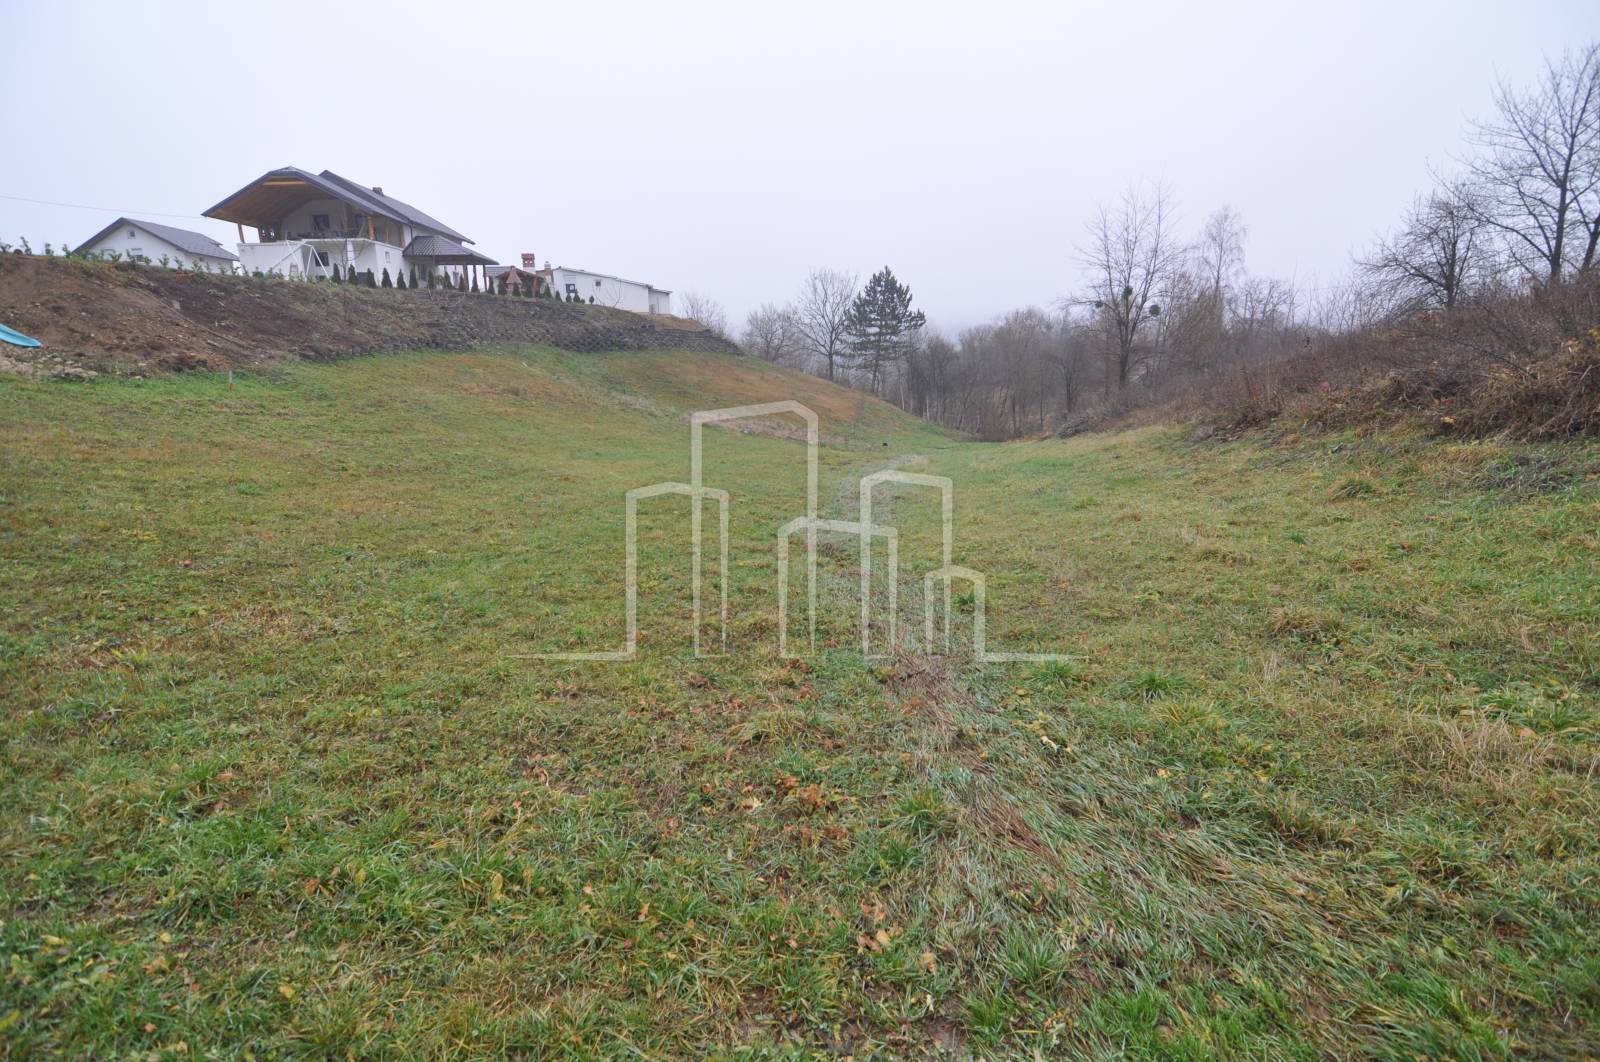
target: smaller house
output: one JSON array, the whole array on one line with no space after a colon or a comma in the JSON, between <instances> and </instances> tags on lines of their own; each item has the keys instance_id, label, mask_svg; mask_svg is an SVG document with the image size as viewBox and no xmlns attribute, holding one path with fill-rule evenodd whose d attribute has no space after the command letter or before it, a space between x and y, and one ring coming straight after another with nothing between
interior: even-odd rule
<instances>
[{"instance_id":1,"label":"smaller house","mask_svg":"<svg viewBox=\"0 0 1600 1062\"><path fill-rule=\"evenodd\" d=\"M509 294L520 295L525 294L542 295L547 289L546 277L536 269L535 255L524 252L521 256L521 266L489 266L484 269L490 283L497 284L503 277Z\"/></svg>"},{"instance_id":2,"label":"smaller house","mask_svg":"<svg viewBox=\"0 0 1600 1062\"><path fill-rule=\"evenodd\" d=\"M165 259L168 264L181 268L205 271L232 273L239 259L211 237L185 229L125 217L121 217L78 247L75 254L118 254L124 259L159 264Z\"/></svg>"},{"instance_id":3,"label":"smaller house","mask_svg":"<svg viewBox=\"0 0 1600 1062\"><path fill-rule=\"evenodd\" d=\"M563 267L552 268L547 264L542 271L554 292L567 298L642 313L671 314L671 291L640 282L628 280L616 276Z\"/></svg>"}]
</instances>

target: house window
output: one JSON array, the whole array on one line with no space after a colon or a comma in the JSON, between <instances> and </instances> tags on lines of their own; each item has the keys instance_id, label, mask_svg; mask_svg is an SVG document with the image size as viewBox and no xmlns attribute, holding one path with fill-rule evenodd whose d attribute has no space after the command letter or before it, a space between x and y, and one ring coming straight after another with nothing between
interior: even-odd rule
<instances>
[{"instance_id":1,"label":"house window","mask_svg":"<svg viewBox=\"0 0 1600 1062\"><path fill-rule=\"evenodd\" d=\"M329 254L325 251L314 251L315 257L318 264L325 268L329 265Z\"/></svg>"},{"instance_id":2,"label":"house window","mask_svg":"<svg viewBox=\"0 0 1600 1062\"><path fill-rule=\"evenodd\" d=\"M565 285L567 294L570 296L574 296L578 295L577 284L569 282Z\"/></svg>"},{"instance_id":3,"label":"house window","mask_svg":"<svg viewBox=\"0 0 1600 1062\"><path fill-rule=\"evenodd\" d=\"M313 214L311 219L314 232L323 233L329 231L331 227L329 215L325 214Z\"/></svg>"},{"instance_id":4,"label":"house window","mask_svg":"<svg viewBox=\"0 0 1600 1062\"><path fill-rule=\"evenodd\" d=\"M127 235L130 240L136 238L136 231L131 228L127 231Z\"/></svg>"},{"instance_id":5,"label":"house window","mask_svg":"<svg viewBox=\"0 0 1600 1062\"><path fill-rule=\"evenodd\" d=\"M594 286L597 288L601 287L602 283L598 278L594 282Z\"/></svg>"}]
</instances>

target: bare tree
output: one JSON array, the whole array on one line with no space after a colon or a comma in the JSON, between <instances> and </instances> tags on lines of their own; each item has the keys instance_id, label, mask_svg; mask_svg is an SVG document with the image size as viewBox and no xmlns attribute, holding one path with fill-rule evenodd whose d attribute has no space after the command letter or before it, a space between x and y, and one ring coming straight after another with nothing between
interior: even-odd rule
<instances>
[{"instance_id":1,"label":"bare tree","mask_svg":"<svg viewBox=\"0 0 1600 1062\"><path fill-rule=\"evenodd\" d=\"M699 323L716 336L726 338L728 333L726 313L720 303L714 298L696 291L688 291L683 296L683 315Z\"/></svg>"},{"instance_id":2,"label":"bare tree","mask_svg":"<svg viewBox=\"0 0 1600 1062\"><path fill-rule=\"evenodd\" d=\"M808 275L793 310L796 327L806 347L825 368L825 375L830 380L835 380L838 367L848 352L848 320L858 284L857 277L842 271L824 268L813 268Z\"/></svg>"},{"instance_id":3,"label":"bare tree","mask_svg":"<svg viewBox=\"0 0 1600 1062\"><path fill-rule=\"evenodd\" d=\"M1469 162L1471 171L1485 192L1484 218L1504 236L1510 258L1531 275L1554 283L1571 270L1586 271L1594 266L1600 237L1600 44L1591 44L1579 51L1566 53L1559 62L1549 60L1538 85L1524 93L1502 83L1495 92L1496 117L1476 125L1474 141L1485 153Z\"/></svg>"},{"instance_id":4,"label":"bare tree","mask_svg":"<svg viewBox=\"0 0 1600 1062\"><path fill-rule=\"evenodd\" d=\"M1298 296L1293 286L1286 282L1268 277L1248 277L1240 283L1230 328L1230 360L1238 364L1259 363L1283 352L1295 329Z\"/></svg>"},{"instance_id":5,"label":"bare tree","mask_svg":"<svg viewBox=\"0 0 1600 1062\"><path fill-rule=\"evenodd\" d=\"M804 356L799 347L799 335L792 310L767 303L748 314L741 344L746 351L766 361L778 364L793 364Z\"/></svg>"},{"instance_id":6,"label":"bare tree","mask_svg":"<svg viewBox=\"0 0 1600 1062\"><path fill-rule=\"evenodd\" d=\"M900 391L902 407L917 416L943 421L952 392L954 372L959 350L950 340L941 334L924 330L905 359Z\"/></svg>"},{"instance_id":7,"label":"bare tree","mask_svg":"<svg viewBox=\"0 0 1600 1062\"><path fill-rule=\"evenodd\" d=\"M1238 211L1225 204L1210 216L1203 227L1195 248L1195 256L1202 275L1218 306L1224 303L1228 287L1243 270L1245 239L1248 231Z\"/></svg>"},{"instance_id":8,"label":"bare tree","mask_svg":"<svg viewBox=\"0 0 1600 1062\"><path fill-rule=\"evenodd\" d=\"M1146 375L1167 375L1171 369L1192 376L1205 376L1215 371L1229 356L1229 323L1237 288L1243 278L1244 244L1246 229L1237 211L1225 204L1208 218L1179 268L1168 277L1153 348L1161 361L1146 367Z\"/></svg>"},{"instance_id":9,"label":"bare tree","mask_svg":"<svg viewBox=\"0 0 1600 1062\"><path fill-rule=\"evenodd\" d=\"M988 335L993 348L993 359L1001 380L1000 394L1008 433L1013 436L1020 435L1028 426L1042 428L1047 410L1047 385L1052 376L1050 355L1054 347L1056 321L1039 308L1031 307L1009 312Z\"/></svg>"},{"instance_id":10,"label":"bare tree","mask_svg":"<svg viewBox=\"0 0 1600 1062\"><path fill-rule=\"evenodd\" d=\"M1057 330L1057 340L1048 355L1056 373L1056 380L1059 391L1058 403L1063 413L1071 413L1082 399L1082 392L1087 382L1089 364L1092 353L1092 333L1068 314L1063 314Z\"/></svg>"},{"instance_id":11,"label":"bare tree","mask_svg":"<svg viewBox=\"0 0 1600 1062\"><path fill-rule=\"evenodd\" d=\"M1484 273L1492 249L1486 212L1477 189L1462 180L1443 185L1414 204L1396 234L1380 242L1371 255L1359 263L1363 273L1392 299L1399 312L1410 312L1430 306L1452 311Z\"/></svg>"},{"instance_id":12,"label":"bare tree","mask_svg":"<svg viewBox=\"0 0 1600 1062\"><path fill-rule=\"evenodd\" d=\"M1158 299L1182 263L1180 247L1171 230L1173 212L1166 191L1158 185L1145 192L1130 188L1115 208L1103 206L1088 226L1088 242L1080 248L1079 260L1090 276L1088 291L1081 302L1093 307L1106 339L1118 389L1126 388L1140 358L1140 339L1162 311Z\"/></svg>"}]
</instances>

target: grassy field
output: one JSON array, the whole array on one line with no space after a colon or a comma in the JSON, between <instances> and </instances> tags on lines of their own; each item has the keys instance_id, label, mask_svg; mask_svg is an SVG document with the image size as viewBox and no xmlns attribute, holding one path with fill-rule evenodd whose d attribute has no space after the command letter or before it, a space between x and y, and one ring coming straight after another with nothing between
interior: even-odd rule
<instances>
[{"instance_id":1,"label":"grassy field","mask_svg":"<svg viewBox=\"0 0 1600 1062\"><path fill-rule=\"evenodd\" d=\"M1594 1057L1600 1046L1600 450L1345 435L1194 444L1178 429L1000 445L965 444L828 384L728 358L513 351L288 365L265 377L0 383L0 1057L767 1056ZM856 476L888 465L956 479L956 561L989 573L991 648L1073 653L1072 664L987 666L906 643L890 659L863 661L852 622L854 546L827 540L820 651L801 660L777 655L772 531L801 510L803 449L781 430L709 433L706 481L734 494L731 653L697 661L689 651L687 503L661 498L642 517L640 659L622 664L547 663L539 651L613 648L622 641L621 492L688 473L686 410L789 397L822 413L824 515L853 517ZM902 528L907 622L918 615L910 587L937 558L936 502L913 491L883 514ZM971 596L960 594L956 634L969 635Z\"/></svg>"}]
</instances>

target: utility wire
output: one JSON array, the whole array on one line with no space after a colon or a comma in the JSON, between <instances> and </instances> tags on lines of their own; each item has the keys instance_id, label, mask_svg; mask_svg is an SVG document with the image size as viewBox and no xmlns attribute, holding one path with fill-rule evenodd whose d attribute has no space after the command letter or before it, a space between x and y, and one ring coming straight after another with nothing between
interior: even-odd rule
<instances>
[{"instance_id":1,"label":"utility wire","mask_svg":"<svg viewBox=\"0 0 1600 1062\"><path fill-rule=\"evenodd\" d=\"M89 210L120 214L124 216L143 215L172 218L207 220L201 215L133 210L122 210L97 206L37 199L0 193L0 199L22 202L39 205Z\"/></svg>"}]
</instances>

